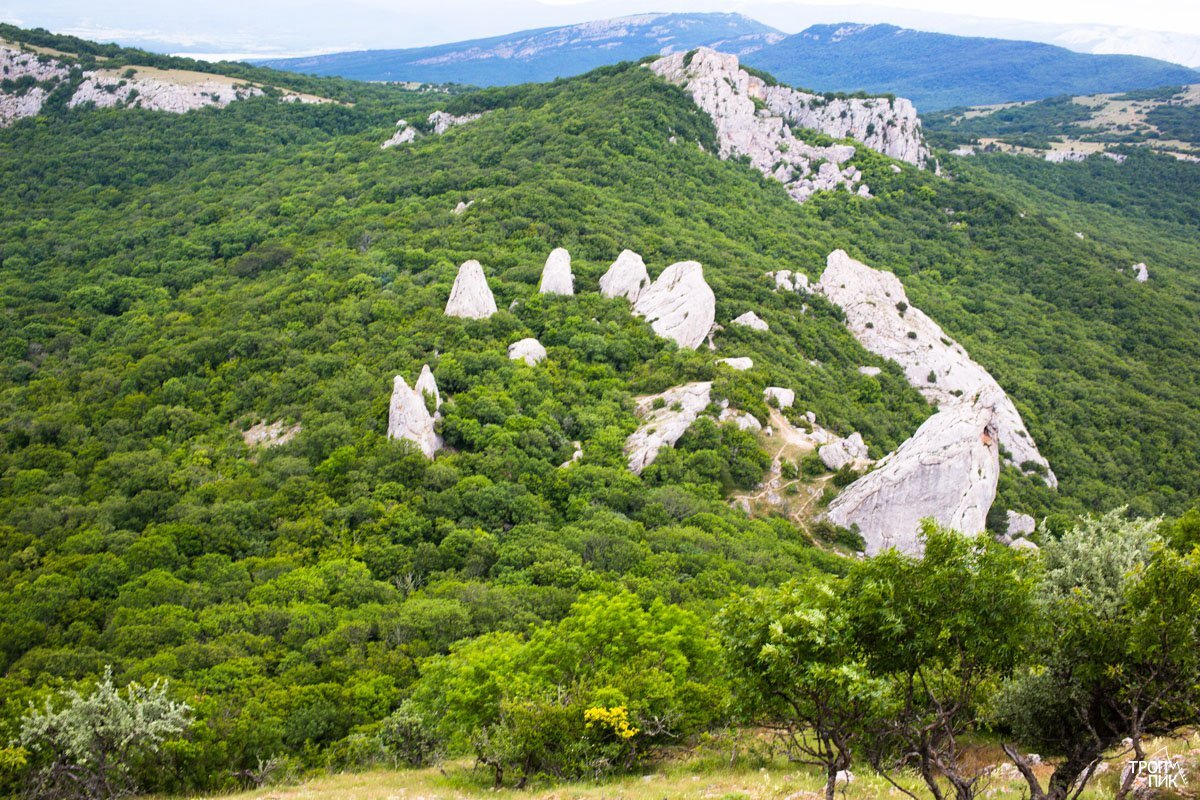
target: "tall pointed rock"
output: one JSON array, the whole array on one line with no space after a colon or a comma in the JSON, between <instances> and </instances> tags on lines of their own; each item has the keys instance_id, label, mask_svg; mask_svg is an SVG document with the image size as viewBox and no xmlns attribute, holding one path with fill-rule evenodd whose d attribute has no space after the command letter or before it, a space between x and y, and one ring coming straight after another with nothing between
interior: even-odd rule
<instances>
[{"instance_id":1,"label":"tall pointed rock","mask_svg":"<svg viewBox=\"0 0 1200 800\"><path fill-rule=\"evenodd\" d=\"M700 345L708 334L715 320L715 296L703 277L703 267L693 260L670 265L638 299L634 306L634 313L647 319L656 334L674 340L683 348L694 349Z\"/></svg>"},{"instance_id":2,"label":"tall pointed rock","mask_svg":"<svg viewBox=\"0 0 1200 800\"><path fill-rule=\"evenodd\" d=\"M397 375L394 379L394 387L389 408L388 437L394 439L405 439L414 443L427 458L431 458L442 446L442 439L437 434L434 428L434 417L429 413L423 394L409 386L402 376Z\"/></svg>"},{"instance_id":3,"label":"tall pointed rock","mask_svg":"<svg viewBox=\"0 0 1200 800\"><path fill-rule=\"evenodd\" d=\"M539 290L541 294L574 295L574 283L569 252L564 248L559 247L553 250L547 259L543 271Z\"/></svg>"},{"instance_id":4,"label":"tall pointed rock","mask_svg":"<svg viewBox=\"0 0 1200 800\"><path fill-rule=\"evenodd\" d=\"M651 284L647 269L641 256L635 252L625 249L618 257L600 280L600 291L606 298L625 297L632 303L636 303L640 296Z\"/></svg>"},{"instance_id":5,"label":"tall pointed rock","mask_svg":"<svg viewBox=\"0 0 1200 800\"><path fill-rule=\"evenodd\" d=\"M445 309L445 316L475 319L488 318L497 311L497 306L480 263L475 260L468 260L460 266Z\"/></svg>"}]
</instances>

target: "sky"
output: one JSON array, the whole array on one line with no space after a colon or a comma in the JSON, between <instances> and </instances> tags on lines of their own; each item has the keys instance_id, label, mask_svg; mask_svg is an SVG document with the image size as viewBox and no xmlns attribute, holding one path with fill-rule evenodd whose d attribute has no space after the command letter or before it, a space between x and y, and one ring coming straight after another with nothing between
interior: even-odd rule
<instances>
[{"instance_id":1,"label":"sky","mask_svg":"<svg viewBox=\"0 0 1200 800\"><path fill-rule=\"evenodd\" d=\"M738 11L789 33L823 22L886 22L942 32L1036 39L1096 52L1134 52L1171 57L1163 48L1187 41L1177 60L1200 65L1200 2L1185 0L1005 0L1001 3L978 0L892 0L886 5L838 0L725 0L435 0L191 0L121 0L115 3L92 0L0 0L0 20L165 52L233 56L295 55L344 50L421 46L636 13L680 11Z\"/></svg>"}]
</instances>

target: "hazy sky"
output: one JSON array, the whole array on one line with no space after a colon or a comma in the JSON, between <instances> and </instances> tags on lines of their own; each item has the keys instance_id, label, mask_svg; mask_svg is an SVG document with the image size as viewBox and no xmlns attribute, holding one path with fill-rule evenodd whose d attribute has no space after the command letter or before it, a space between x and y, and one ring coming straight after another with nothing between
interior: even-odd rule
<instances>
[{"instance_id":1,"label":"hazy sky","mask_svg":"<svg viewBox=\"0 0 1200 800\"><path fill-rule=\"evenodd\" d=\"M525 28L565 24L634 13L657 11L738 11L791 33L815 23L843 21L886 22L949 32L1016 36L1026 29L1028 38L1035 38L1036 26L1016 27L1000 20L1076 25L1101 24L1200 36L1200 3L1193 0L1027 0L893 0L885 6L835 0L808 3L797 0L743 0L734 3L711 0L415 0L210 0L183 2L176 0L0 0L0 20L172 52L291 54L336 50L424 45L506 33Z\"/></svg>"}]
</instances>

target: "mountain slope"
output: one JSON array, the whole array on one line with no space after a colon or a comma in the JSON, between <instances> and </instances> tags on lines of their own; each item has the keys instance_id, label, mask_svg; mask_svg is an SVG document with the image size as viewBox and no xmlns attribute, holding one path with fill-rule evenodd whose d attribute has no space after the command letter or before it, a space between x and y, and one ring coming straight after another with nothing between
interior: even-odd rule
<instances>
[{"instance_id":1,"label":"mountain slope","mask_svg":"<svg viewBox=\"0 0 1200 800\"><path fill-rule=\"evenodd\" d=\"M1147 153L1117 163L1057 165L999 156L956 164L953 182L845 141L874 198L833 190L794 203L784 185L735 158L720 160L716 127L688 94L645 69L628 64L553 83L439 96L364 86L351 104L296 105L256 98L182 115L72 107L0 131L0 617L0 729L11 738L20 715L61 685L88 682L112 664L117 681L164 679L196 709L195 735L140 778L148 791L184 795L229 787L276 755L298 770L371 763L362 742L409 695L426 658L482 634L497 642L566 615L577 598L632 592L647 602L707 615L729 596L819 570L839 572L854 534L812 525L811 516L749 515L729 501L764 478L763 439L705 416L639 476L630 472L622 445L639 424L634 399L685 383L710 382L715 407L723 400L759 420L862 436L874 458L900 445L934 412L895 365L865 351L824 297L780 290L768 273L789 270L814 279L837 247L899 278L909 298L1004 386L1060 481L1059 491L1008 467L994 508L1051 517L1126 504L1141 515L1184 510L1200 495L1200 363L1200 248L1193 223L1200 169ZM698 260L716 299L715 349L682 350L599 289L599 278L626 247L642 255L653 277L678 261ZM433 460L386 435L393 376L411 381L428 363L442 395L439 429L447 447ZM449 319L443 312L459 263L479 259L500 310L486 320ZM382 150L398 116L418 120L437 110L474 120ZM542 264L555 246L571 250L575 296L539 295ZM817 508L837 478L787 463ZM509 359L508 345L535 337L549 353L536 367ZM765 387L792 388L797 402L785 411L764 404ZM1151 264L1146 284L1118 271L1137 260ZM753 310L768 330L731 324ZM269 448L251 431L288 430ZM729 356L753 360L746 372L718 363Z\"/></svg>"},{"instance_id":2,"label":"mountain slope","mask_svg":"<svg viewBox=\"0 0 1200 800\"><path fill-rule=\"evenodd\" d=\"M484 39L421 48L354 52L290 59L265 60L257 63L281 69L375 81L451 82L487 86L549 80L579 74L596 67L665 52L676 52L704 45L739 53L749 52L784 37L779 31L738 14L649 14L598 21L569 26L525 31Z\"/></svg>"},{"instance_id":3,"label":"mountain slope","mask_svg":"<svg viewBox=\"0 0 1200 800\"><path fill-rule=\"evenodd\" d=\"M1090 94L1198 82L1200 73L1182 66L1138 56L1084 54L1049 45L1023 41L957 36L917 31L889 25L844 24L815 26L745 57L749 64L769 71L785 82L821 90L889 92L911 98L921 112L959 106L1039 99L1062 94Z\"/></svg>"}]
</instances>

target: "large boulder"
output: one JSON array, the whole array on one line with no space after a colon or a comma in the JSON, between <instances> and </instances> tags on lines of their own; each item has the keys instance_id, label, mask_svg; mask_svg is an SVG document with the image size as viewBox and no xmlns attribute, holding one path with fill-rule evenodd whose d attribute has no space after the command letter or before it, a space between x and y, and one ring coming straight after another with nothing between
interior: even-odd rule
<instances>
[{"instance_id":1,"label":"large boulder","mask_svg":"<svg viewBox=\"0 0 1200 800\"><path fill-rule=\"evenodd\" d=\"M535 338L525 338L508 346L508 357L512 360L522 360L529 366L535 366L547 357L547 352L542 344Z\"/></svg>"},{"instance_id":2,"label":"large boulder","mask_svg":"<svg viewBox=\"0 0 1200 800\"><path fill-rule=\"evenodd\" d=\"M766 387L764 390L764 401L769 403L773 398L780 409L790 408L794 404L795 398L795 392L791 389L780 387Z\"/></svg>"},{"instance_id":3,"label":"large boulder","mask_svg":"<svg viewBox=\"0 0 1200 800\"><path fill-rule=\"evenodd\" d=\"M461 265L453 285L445 310L446 316L476 319L488 318L497 311L497 306L480 263L475 260L469 260Z\"/></svg>"},{"instance_id":4,"label":"large boulder","mask_svg":"<svg viewBox=\"0 0 1200 800\"><path fill-rule=\"evenodd\" d=\"M389 416L387 434L391 439L405 439L414 443L427 458L432 458L442 446L442 440L435 430L435 418L428 410L423 393L411 388L402 376L397 375L394 379L394 386L389 408Z\"/></svg>"},{"instance_id":5,"label":"large boulder","mask_svg":"<svg viewBox=\"0 0 1200 800\"><path fill-rule=\"evenodd\" d=\"M574 295L574 283L569 252L564 248L555 248L550 254L545 263L541 279L539 292L543 294Z\"/></svg>"},{"instance_id":6,"label":"large boulder","mask_svg":"<svg viewBox=\"0 0 1200 800\"><path fill-rule=\"evenodd\" d=\"M1031 515L1017 512L1010 509L1006 513L1006 535L1011 539L1028 536L1034 532L1036 525L1035 518Z\"/></svg>"},{"instance_id":7,"label":"large boulder","mask_svg":"<svg viewBox=\"0 0 1200 800\"><path fill-rule=\"evenodd\" d=\"M657 335L675 340L681 348L695 349L705 340L715 320L715 296L704 279L702 266L698 262L688 261L671 264L634 303L633 313L646 318Z\"/></svg>"},{"instance_id":8,"label":"large boulder","mask_svg":"<svg viewBox=\"0 0 1200 800\"><path fill-rule=\"evenodd\" d=\"M651 283L646 267L641 256L626 248L618 257L599 281L601 295L612 298L619 297L626 297L631 303L635 303Z\"/></svg>"},{"instance_id":9,"label":"large boulder","mask_svg":"<svg viewBox=\"0 0 1200 800\"><path fill-rule=\"evenodd\" d=\"M836 471L847 465L854 467L868 460L868 449L860 433L856 432L849 436L823 446L818 451L819 457L828 469Z\"/></svg>"},{"instance_id":10,"label":"large boulder","mask_svg":"<svg viewBox=\"0 0 1200 800\"><path fill-rule=\"evenodd\" d=\"M769 325L753 311L748 311L743 314L733 319L730 324L748 327L754 330L765 331L769 331Z\"/></svg>"},{"instance_id":11,"label":"large boulder","mask_svg":"<svg viewBox=\"0 0 1200 800\"><path fill-rule=\"evenodd\" d=\"M718 359L716 363L724 365L736 371L745 371L753 368L753 360L748 357L732 357L726 358Z\"/></svg>"},{"instance_id":12,"label":"large boulder","mask_svg":"<svg viewBox=\"0 0 1200 800\"><path fill-rule=\"evenodd\" d=\"M671 388L659 394L639 398L636 411L644 420L642 425L627 438L624 449L628 459L629 468L638 475L655 460L661 448L673 445L708 406L711 400L711 382L696 382Z\"/></svg>"},{"instance_id":13,"label":"large boulder","mask_svg":"<svg viewBox=\"0 0 1200 800\"><path fill-rule=\"evenodd\" d=\"M909 302L902 284L893 273L873 269L852 258L841 249L829 254L818 288L831 302L843 309L848 329L866 349L901 366L909 383L940 409L982 402L995 410L994 430L1001 446L1011 454L1011 463L1038 475L1052 488L1057 487L1057 479L1026 428L1013 402L986 369L971 359L963 347L949 337L937 323Z\"/></svg>"},{"instance_id":14,"label":"large boulder","mask_svg":"<svg viewBox=\"0 0 1200 800\"><path fill-rule=\"evenodd\" d=\"M920 530L922 519L931 518L942 525L973 536L984 530L987 514L995 496L1000 469L995 424L997 417L994 407L982 403L953 405L929 417L906 443L880 461L878 468L850 484L829 506L828 519L843 528L857 525L866 543L867 555L874 555L892 547L913 555L923 552Z\"/></svg>"}]
</instances>

